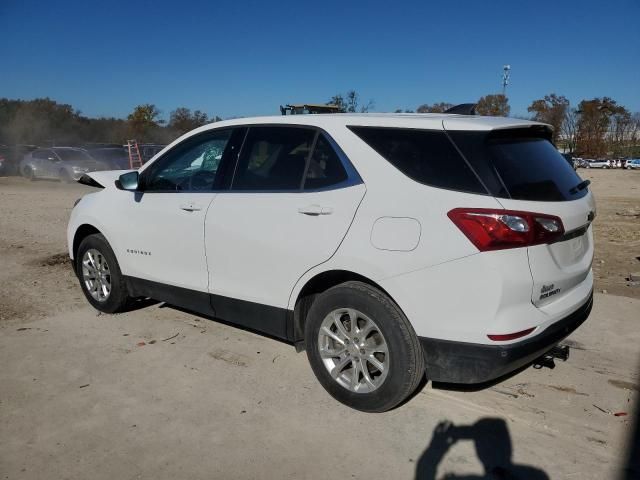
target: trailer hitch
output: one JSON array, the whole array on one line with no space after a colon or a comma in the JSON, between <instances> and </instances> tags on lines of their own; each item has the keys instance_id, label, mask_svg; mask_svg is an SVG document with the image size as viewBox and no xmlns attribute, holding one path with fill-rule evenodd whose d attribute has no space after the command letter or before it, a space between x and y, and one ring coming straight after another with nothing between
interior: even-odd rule
<instances>
[{"instance_id":1,"label":"trailer hitch","mask_svg":"<svg viewBox=\"0 0 640 480\"><path fill-rule=\"evenodd\" d=\"M560 344L555 346L547 352L533 362L533 368L540 369L546 367L551 369L555 368L555 359L560 360L564 362L568 360L570 353L570 349L569 345L562 345Z\"/></svg>"}]
</instances>

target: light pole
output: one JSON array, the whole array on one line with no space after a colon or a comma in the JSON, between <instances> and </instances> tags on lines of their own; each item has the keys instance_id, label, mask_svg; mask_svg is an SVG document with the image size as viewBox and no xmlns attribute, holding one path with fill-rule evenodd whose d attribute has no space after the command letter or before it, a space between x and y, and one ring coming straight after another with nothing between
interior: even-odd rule
<instances>
[{"instance_id":1,"label":"light pole","mask_svg":"<svg viewBox=\"0 0 640 480\"><path fill-rule=\"evenodd\" d=\"M506 63L503 67L502 84L502 92L503 96L506 96L506 88L509 83L511 66L507 64Z\"/></svg>"}]
</instances>

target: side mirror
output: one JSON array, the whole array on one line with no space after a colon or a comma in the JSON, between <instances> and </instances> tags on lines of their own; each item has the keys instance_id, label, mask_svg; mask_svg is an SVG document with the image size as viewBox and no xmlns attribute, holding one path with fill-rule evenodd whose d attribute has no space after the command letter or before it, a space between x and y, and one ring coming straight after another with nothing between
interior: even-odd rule
<instances>
[{"instance_id":1,"label":"side mirror","mask_svg":"<svg viewBox=\"0 0 640 480\"><path fill-rule=\"evenodd\" d=\"M115 187L121 190L134 191L138 190L139 176L138 171L133 171L121 175L115 182Z\"/></svg>"}]
</instances>

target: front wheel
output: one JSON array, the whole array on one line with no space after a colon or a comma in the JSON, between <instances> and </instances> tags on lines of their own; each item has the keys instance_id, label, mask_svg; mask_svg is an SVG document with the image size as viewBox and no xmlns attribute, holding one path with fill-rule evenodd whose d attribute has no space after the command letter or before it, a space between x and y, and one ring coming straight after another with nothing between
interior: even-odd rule
<instances>
[{"instance_id":1,"label":"front wheel","mask_svg":"<svg viewBox=\"0 0 640 480\"><path fill-rule=\"evenodd\" d=\"M59 173L59 178L61 182L66 183L71 183L73 182L73 178L71 176L67 171L67 170L62 169Z\"/></svg>"},{"instance_id":2,"label":"front wheel","mask_svg":"<svg viewBox=\"0 0 640 480\"><path fill-rule=\"evenodd\" d=\"M114 313L125 310L129 302L129 297L125 282L114 253L104 236L100 234L92 234L83 239L78 249L75 260L76 268L76 273L79 279L83 293L91 305L99 311L107 313Z\"/></svg>"},{"instance_id":3,"label":"front wheel","mask_svg":"<svg viewBox=\"0 0 640 480\"><path fill-rule=\"evenodd\" d=\"M315 375L326 390L337 400L355 409L367 412L384 412L397 406L414 392L424 377L425 371L423 354L417 336L408 320L396 304L383 292L365 283L352 281L344 283L327 290L316 298L309 311L305 327L305 341L308 358Z\"/></svg>"},{"instance_id":4,"label":"front wheel","mask_svg":"<svg viewBox=\"0 0 640 480\"><path fill-rule=\"evenodd\" d=\"M25 167L23 170L23 176L27 179L31 181L34 181L35 179L35 175L33 169L30 167Z\"/></svg>"}]
</instances>

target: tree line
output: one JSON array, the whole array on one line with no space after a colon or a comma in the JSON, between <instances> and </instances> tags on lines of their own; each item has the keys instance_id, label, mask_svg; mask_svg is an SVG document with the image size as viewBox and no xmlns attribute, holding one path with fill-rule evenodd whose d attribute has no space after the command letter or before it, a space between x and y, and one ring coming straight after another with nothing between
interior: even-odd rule
<instances>
[{"instance_id":1,"label":"tree line","mask_svg":"<svg viewBox=\"0 0 640 480\"><path fill-rule=\"evenodd\" d=\"M153 104L144 104L136 106L126 119L110 117L89 118L68 104L62 104L48 98L44 98L27 101L0 98L0 144L77 145L88 143L123 143L128 139L136 139L141 142L166 144L186 132L205 124L221 120L218 116L209 117L205 112L180 107L170 112L168 122L162 119L160 110ZM573 107L566 97L553 93L532 101L527 110L530 119L550 124L554 127L553 140L558 147L575 155L586 157L621 156L640 156L640 113L633 113L609 97L599 97L581 101ZM507 96L500 94L490 94L480 98L475 106L478 115L509 116L511 110ZM344 112L370 112L374 107L373 99L363 103L356 89L343 94L339 93L331 97L326 103L336 105ZM414 109L419 113L441 113L455 105L445 102L423 104ZM414 110L404 110L408 113Z\"/></svg>"},{"instance_id":2,"label":"tree line","mask_svg":"<svg viewBox=\"0 0 640 480\"><path fill-rule=\"evenodd\" d=\"M205 124L221 120L218 116L210 117L204 112L181 107L171 111L168 123L160 118L161 112L154 104L145 104L136 106L126 119L110 117L89 118L68 104L62 104L48 98L44 98L27 101L0 98L0 144L15 145L23 144L47 146L60 145L79 145L91 143L113 143L122 144L128 139L136 139L140 142L166 144L184 133Z\"/></svg>"},{"instance_id":3,"label":"tree line","mask_svg":"<svg viewBox=\"0 0 640 480\"><path fill-rule=\"evenodd\" d=\"M640 156L640 112L633 113L609 97L599 97L580 101L576 106L572 106L566 97L552 93L533 101L528 107L529 119L549 124L554 128L553 141L561 149L576 156L591 157L615 157L626 156L636 157ZM509 116L510 108L507 97L502 94L492 94L480 98L476 105L476 113L480 115L497 116ZM442 102L421 105L415 110L419 113L441 113L452 107L451 103Z\"/></svg>"}]
</instances>

